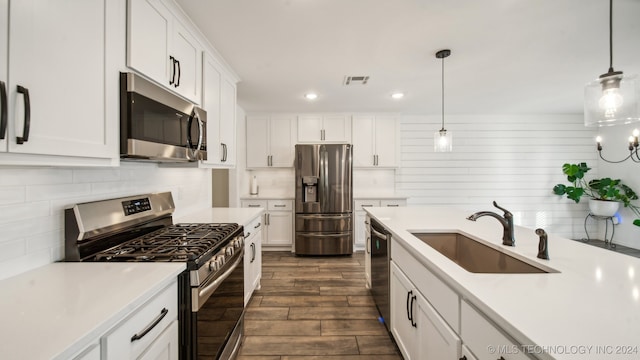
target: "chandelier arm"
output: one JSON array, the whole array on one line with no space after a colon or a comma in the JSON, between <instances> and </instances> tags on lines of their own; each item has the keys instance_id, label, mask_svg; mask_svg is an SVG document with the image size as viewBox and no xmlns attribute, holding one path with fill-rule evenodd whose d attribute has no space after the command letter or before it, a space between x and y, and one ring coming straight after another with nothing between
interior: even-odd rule
<instances>
[{"instance_id":1,"label":"chandelier arm","mask_svg":"<svg viewBox=\"0 0 640 360\"><path fill-rule=\"evenodd\" d=\"M633 152L630 152L630 154L628 156L621 160L617 161L613 161L605 159L602 155L602 153L599 149L598 153L600 158L604 161L608 163L621 163L631 158L631 159L635 161L633 158Z\"/></svg>"},{"instance_id":2,"label":"chandelier arm","mask_svg":"<svg viewBox=\"0 0 640 360\"><path fill-rule=\"evenodd\" d=\"M636 148L635 151L632 152L630 157L632 161L637 162L635 163L640 163L640 154L638 152L638 148ZM633 154L634 155L635 153L635 158L634 158Z\"/></svg>"}]
</instances>

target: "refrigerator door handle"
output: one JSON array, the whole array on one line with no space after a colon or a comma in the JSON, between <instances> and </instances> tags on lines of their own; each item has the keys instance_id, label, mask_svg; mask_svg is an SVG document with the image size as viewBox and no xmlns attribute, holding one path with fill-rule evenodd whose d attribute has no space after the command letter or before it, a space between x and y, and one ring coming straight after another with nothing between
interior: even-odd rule
<instances>
[{"instance_id":1,"label":"refrigerator door handle","mask_svg":"<svg viewBox=\"0 0 640 360\"><path fill-rule=\"evenodd\" d=\"M334 215L314 214L297 214L298 217L305 219L347 219L351 217L351 213L343 215Z\"/></svg>"}]
</instances>

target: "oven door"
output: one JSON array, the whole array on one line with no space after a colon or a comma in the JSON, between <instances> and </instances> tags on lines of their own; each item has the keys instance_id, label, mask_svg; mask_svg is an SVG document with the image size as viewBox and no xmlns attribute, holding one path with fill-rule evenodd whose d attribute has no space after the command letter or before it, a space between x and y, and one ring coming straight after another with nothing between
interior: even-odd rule
<instances>
[{"instance_id":1,"label":"oven door","mask_svg":"<svg viewBox=\"0 0 640 360\"><path fill-rule=\"evenodd\" d=\"M236 356L242 338L244 307L244 248L242 247L222 269L222 275L213 280L204 283L200 287L192 289L192 344L193 354L192 359L204 358L213 359L232 359Z\"/></svg>"}]
</instances>

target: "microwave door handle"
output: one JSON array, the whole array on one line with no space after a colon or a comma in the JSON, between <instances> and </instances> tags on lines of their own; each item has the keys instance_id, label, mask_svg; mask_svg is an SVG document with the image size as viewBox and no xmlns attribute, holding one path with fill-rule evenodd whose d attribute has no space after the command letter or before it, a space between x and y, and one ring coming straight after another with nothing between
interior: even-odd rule
<instances>
[{"instance_id":1,"label":"microwave door handle","mask_svg":"<svg viewBox=\"0 0 640 360\"><path fill-rule=\"evenodd\" d=\"M196 152L197 150L198 149L194 150L192 137L191 136L191 129L193 125L193 121L196 116L195 112L192 112L187 122L187 130L186 128L187 136L187 147L186 152L188 160L190 161L194 160L197 154Z\"/></svg>"},{"instance_id":2,"label":"microwave door handle","mask_svg":"<svg viewBox=\"0 0 640 360\"><path fill-rule=\"evenodd\" d=\"M194 153L194 160L198 160L199 153L201 149L203 144L204 132L204 126L203 122L198 115L194 111L194 116L198 123L198 141L196 149Z\"/></svg>"}]
</instances>

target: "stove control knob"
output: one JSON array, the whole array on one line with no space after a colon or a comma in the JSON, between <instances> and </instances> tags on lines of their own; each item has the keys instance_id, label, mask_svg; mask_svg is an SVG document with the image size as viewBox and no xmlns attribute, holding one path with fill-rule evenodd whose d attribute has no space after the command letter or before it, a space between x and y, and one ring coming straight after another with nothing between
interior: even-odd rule
<instances>
[{"instance_id":1,"label":"stove control knob","mask_svg":"<svg viewBox=\"0 0 640 360\"><path fill-rule=\"evenodd\" d=\"M232 242L234 248L240 249L243 245L243 238L241 237L237 238Z\"/></svg>"},{"instance_id":2,"label":"stove control knob","mask_svg":"<svg viewBox=\"0 0 640 360\"><path fill-rule=\"evenodd\" d=\"M218 263L215 259L211 259L213 260L210 260L208 264L209 264L209 270L212 272L217 271L219 269L219 265Z\"/></svg>"},{"instance_id":3,"label":"stove control knob","mask_svg":"<svg viewBox=\"0 0 640 360\"><path fill-rule=\"evenodd\" d=\"M231 245L225 248L225 252L227 255L228 256L233 256L234 252L234 247Z\"/></svg>"},{"instance_id":4,"label":"stove control knob","mask_svg":"<svg viewBox=\"0 0 640 360\"><path fill-rule=\"evenodd\" d=\"M223 255L219 255L217 256L216 257L216 261L218 262L219 266L218 268L222 268L222 267L226 262L226 257Z\"/></svg>"}]
</instances>

